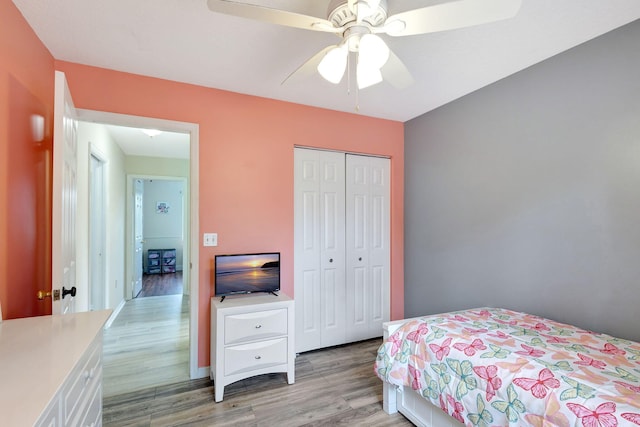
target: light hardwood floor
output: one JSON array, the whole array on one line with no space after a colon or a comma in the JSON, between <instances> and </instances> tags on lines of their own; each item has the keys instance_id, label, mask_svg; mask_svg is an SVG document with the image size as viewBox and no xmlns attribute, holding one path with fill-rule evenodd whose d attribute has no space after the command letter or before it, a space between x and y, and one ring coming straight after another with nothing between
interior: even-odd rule
<instances>
[{"instance_id":1,"label":"light hardwood floor","mask_svg":"<svg viewBox=\"0 0 640 427\"><path fill-rule=\"evenodd\" d=\"M111 326L104 331L103 395L107 397L165 384L171 384L189 379L189 319L189 297L181 295L168 295L133 299L127 302Z\"/></svg>"},{"instance_id":2,"label":"light hardwood floor","mask_svg":"<svg viewBox=\"0 0 640 427\"><path fill-rule=\"evenodd\" d=\"M382 411L382 384L372 370L380 340L372 340L339 347L303 353L296 358L296 383L288 386L285 374L270 374L251 378L226 386L223 401L215 404L213 382L208 378L188 381L188 297L179 295L140 298L129 301L104 335L103 426L214 426L222 425L261 426L317 426L340 425L393 426L412 425L398 413L390 417Z\"/></svg>"},{"instance_id":3,"label":"light hardwood floor","mask_svg":"<svg viewBox=\"0 0 640 427\"><path fill-rule=\"evenodd\" d=\"M373 366L380 340L372 340L329 349L303 353L296 358L296 383L288 386L285 374L269 374L251 378L226 386L223 402L215 403L213 384L208 378L183 382L177 384L150 388L136 392L104 398L103 426L275 426L279 427L300 426L329 426L338 425L361 426L411 426L401 414L387 415L382 411L382 383L373 372Z\"/></svg>"},{"instance_id":4,"label":"light hardwood floor","mask_svg":"<svg viewBox=\"0 0 640 427\"><path fill-rule=\"evenodd\" d=\"M183 275L182 270L174 273L156 274L144 274L142 277L142 288L136 298L155 296L174 295L183 293Z\"/></svg>"}]
</instances>

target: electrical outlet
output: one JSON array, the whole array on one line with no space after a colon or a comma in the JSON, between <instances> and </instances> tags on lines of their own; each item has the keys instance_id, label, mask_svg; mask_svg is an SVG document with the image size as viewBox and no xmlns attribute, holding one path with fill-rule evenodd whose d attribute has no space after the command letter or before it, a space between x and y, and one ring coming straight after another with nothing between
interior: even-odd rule
<instances>
[{"instance_id":1,"label":"electrical outlet","mask_svg":"<svg viewBox=\"0 0 640 427\"><path fill-rule=\"evenodd\" d=\"M217 246L218 244L218 238L217 233L204 233L203 244L203 246L207 247L208 246Z\"/></svg>"}]
</instances>

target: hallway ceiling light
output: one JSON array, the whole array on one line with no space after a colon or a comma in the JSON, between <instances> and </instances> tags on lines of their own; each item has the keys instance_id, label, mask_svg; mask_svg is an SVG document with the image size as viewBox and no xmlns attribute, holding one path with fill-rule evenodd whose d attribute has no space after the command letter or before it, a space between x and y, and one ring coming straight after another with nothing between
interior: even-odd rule
<instances>
[{"instance_id":1,"label":"hallway ceiling light","mask_svg":"<svg viewBox=\"0 0 640 427\"><path fill-rule=\"evenodd\" d=\"M162 131L155 129L141 129L141 131L147 135L147 136L152 137L156 136L162 133Z\"/></svg>"}]
</instances>

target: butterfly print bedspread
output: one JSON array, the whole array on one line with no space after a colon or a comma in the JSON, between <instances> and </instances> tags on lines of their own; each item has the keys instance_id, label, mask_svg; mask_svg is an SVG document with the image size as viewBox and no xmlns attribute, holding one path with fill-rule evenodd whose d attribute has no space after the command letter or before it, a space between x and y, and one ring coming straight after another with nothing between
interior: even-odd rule
<instances>
[{"instance_id":1,"label":"butterfly print bedspread","mask_svg":"<svg viewBox=\"0 0 640 427\"><path fill-rule=\"evenodd\" d=\"M411 388L466 426L513 426L604 427L640 425L640 343L591 332L536 316L503 309L481 308L426 317L409 321L385 341L379 349L374 369L379 378L389 383Z\"/></svg>"}]
</instances>

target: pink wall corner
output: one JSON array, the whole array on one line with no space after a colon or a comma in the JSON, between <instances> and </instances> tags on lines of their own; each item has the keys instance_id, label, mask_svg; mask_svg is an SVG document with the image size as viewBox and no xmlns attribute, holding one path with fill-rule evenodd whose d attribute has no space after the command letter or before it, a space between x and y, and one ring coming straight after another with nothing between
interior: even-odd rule
<instances>
[{"instance_id":1,"label":"pink wall corner","mask_svg":"<svg viewBox=\"0 0 640 427\"><path fill-rule=\"evenodd\" d=\"M200 247L199 296L199 367L209 366L209 332L210 298L212 294L212 259L215 254L272 250L281 252L283 269L282 288L284 293L293 296L293 152L296 145L388 156L392 165L392 227L391 315L393 319L402 318L404 313L403 260L404 128L403 123L338 112L114 71L60 61L56 61L56 69L65 72L75 104L79 108L197 123L199 127L199 205L200 232L218 232L219 246L212 248Z\"/></svg>"},{"instance_id":2,"label":"pink wall corner","mask_svg":"<svg viewBox=\"0 0 640 427\"><path fill-rule=\"evenodd\" d=\"M1 1L0 6L0 63L0 147L0 202L2 209L0 216L0 297L4 319L51 314L51 304L37 301L35 296L38 289L51 290L51 274L50 265L51 251L50 240L47 236L50 231L50 193L51 173L45 166L51 159L51 143L54 89L54 59L24 19L20 12L11 1ZM31 124L31 115L38 115L44 118L44 138L40 141L34 141Z\"/></svg>"}]
</instances>

